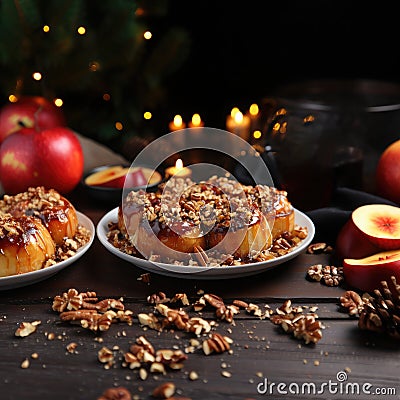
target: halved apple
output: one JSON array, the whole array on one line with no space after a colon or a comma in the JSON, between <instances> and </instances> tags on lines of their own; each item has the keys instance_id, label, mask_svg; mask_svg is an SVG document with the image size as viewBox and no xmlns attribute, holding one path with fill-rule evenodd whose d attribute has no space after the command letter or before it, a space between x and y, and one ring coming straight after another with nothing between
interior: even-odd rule
<instances>
[{"instance_id":1,"label":"halved apple","mask_svg":"<svg viewBox=\"0 0 400 400\"><path fill-rule=\"evenodd\" d=\"M117 178L121 176L125 176L128 172L130 168L125 168L119 165L117 166L111 166L108 168L102 169L86 177L85 182L87 185L94 186L98 186L109 181Z\"/></svg>"},{"instance_id":2,"label":"halved apple","mask_svg":"<svg viewBox=\"0 0 400 400\"><path fill-rule=\"evenodd\" d=\"M400 249L400 208L394 206L383 204L370 204L359 207L353 211L351 217L342 228L337 237L336 244L336 253L337 257L340 261L346 258L353 258L357 259L369 256L384 250Z\"/></svg>"},{"instance_id":3,"label":"halved apple","mask_svg":"<svg viewBox=\"0 0 400 400\"><path fill-rule=\"evenodd\" d=\"M115 188L123 188L125 184L129 188L147 186L147 180L142 170L141 169L131 172L130 173L128 168L123 175L114 178L108 181L95 185L97 186Z\"/></svg>"},{"instance_id":4,"label":"halved apple","mask_svg":"<svg viewBox=\"0 0 400 400\"><path fill-rule=\"evenodd\" d=\"M352 258L357 259L366 257L376 253L381 250L378 246L374 245L360 230L355 224L352 218L350 218L341 229L336 239L335 252L336 257L340 263L346 258Z\"/></svg>"},{"instance_id":5,"label":"halved apple","mask_svg":"<svg viewBox=\"0 0 400 400\"><path fill-rule=\"evenodd\" d=\"M380 287L380 282L384 280L389 283L391 280L391 276L395 276L398 282L400 279L400 250L391 250L389 251L381 252L365 258L359 259L343 259L343 271L346 284L357 289L370 292Z\"/></svg>"},{"instance_id":6,"label":"halved apple","mask_svg":"<svg viewBox=\"0 0 400 400\"><path fill-rule=\"evenodd\" d=\"M90 175L85 180L85 184L92 186L96 186L114 188L123 188L125 184L128 187L139 187L159 183L162 179L159 173L149 168L136 167L132 168L119 166L112 166L106 169L102 169Z\"/></svg>"}]
</instances>

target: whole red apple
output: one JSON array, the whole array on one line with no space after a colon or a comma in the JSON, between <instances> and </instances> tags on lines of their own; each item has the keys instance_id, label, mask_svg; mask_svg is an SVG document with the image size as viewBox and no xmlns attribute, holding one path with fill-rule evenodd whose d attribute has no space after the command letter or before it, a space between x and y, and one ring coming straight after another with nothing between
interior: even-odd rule
<instances>
[{"instance_id":1,"label":"whole red apple","mask_svg":"<svg viewBox=\"0 0 400 400\"><path fill-rule=\"evenodd\" d=\"M388 146L381 155L378 162L376 170L376 188L379 195L388 199L396 203L400 204L400 140L397 140Z\"/></svg>"},{"instance_id":2,"label":"whole red apple","mask_svg":"<svg viewBox=\"0 0 400 400\"><path fill-rule=\"evenodd\" d=\"M58 126L65 126L66 122L65 117L61 109L45 98L40 96L26 96L20 98L16 103L9 103L2 107L0 111L0 144L9 135L19 130L23 127L35 127L40 130L51 128Z\"/></svg>"},{"instance_id":3,"label":"whole red apple","mask_svg":"<svg viewBox=\"0 0 400 400\"><path fill-rule=\"evenodd\" d=\"M32 128L25 128L7 137L0 147L0 170L1 182L6 193L15 194L24 191L29 187L43 186L55 189L62 193L70 192L79 182L83 174L84 160L83 150L77 137L73 131L66 127L56 127L49 129L38 131Z\"/></svg>"}]
</instances>

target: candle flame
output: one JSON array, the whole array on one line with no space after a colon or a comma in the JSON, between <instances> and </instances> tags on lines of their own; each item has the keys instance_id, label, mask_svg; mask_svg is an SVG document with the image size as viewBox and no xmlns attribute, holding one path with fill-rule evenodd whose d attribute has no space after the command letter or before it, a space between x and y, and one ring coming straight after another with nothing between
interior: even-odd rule
<instances>
[{"instance_id":1,"label":"candle flame","mask_svg":"<svg viewBox=\"0 0 400 400\"><path fill-rule=\"evenodd\" d=\"M233 107L230 114L231 114L231 117L234 118L237 113L240 112L239 108L235 107Z\"/></svg>"},{"instance_id":2,"label":"candle flame","mask_svg":"<svg viewBox=\"0 0 400 400\"><path fill-rule=\"evenodd\" d=\"M201 123L201 119L200 115L196 113L197 114L193 114L192 118L192 122L193 126L199 126Z\"/></svg>"},{"instance_id":3,"label":"candle flame","mask_svg":"<svg viewBox=\"0 0 400 400\"><path fill-rule=\"evenodd\" d=\"M183 163L182 159L177 159L176 163L175 164L176 169L182 169L183 167Z\"/></svg>"},{"instance_id":4,"label":"candle flame","mask_svg":"<svg viewBox=\"0 0 400 400\"><path fill-rule=\"evenodd\" d=\"M235 123L240 124L243 122L243 115L239 110L238 113L237 111L233 117L235 122Z\"/></svg>"},{"instance_id":5,"label":"candle flame","mask_svg":"<svg viewBox=\"0 0 400 400\"><path fill-rule=\"evenodd\" d=\"M178 127L182 126L182 122L183 123L181 115L175 115L174 119L173 122L174 120L174 125Z\"/></svg>"}]
</instances>

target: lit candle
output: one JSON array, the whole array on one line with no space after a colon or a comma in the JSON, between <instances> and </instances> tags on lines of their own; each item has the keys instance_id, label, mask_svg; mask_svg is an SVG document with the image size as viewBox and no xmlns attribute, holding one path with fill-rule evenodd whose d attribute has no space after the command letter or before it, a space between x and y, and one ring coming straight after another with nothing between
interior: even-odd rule
<instances>
[{"instance_id":1,"label":"lit candle","mask_svg":"<svg viewBox=\"0 0 400 400\"><path fill-rule=\"evenodd\" d=\"M190 168L186 167L183 166L183 162L182 159L178 159L175 164L175 166L172 166L166 169L165 172L166 178L169 178L175 176L175 177L184 178L189 178L192 174L192 172Z\"/></svg>"},{"instance_id":2,"label":"lit candle","mask_svg":"<svg viewBox=\"0 0 400 400\"><path fill-rule=\"evenodd\" d=\"M226 122L226 126L227 130L241 137L242 139L247 140L249 139L250 131L250 123L251 123L250 119L247 115L243 115L238 108L232 108L231 114L227 118Z\"/></svg>"},{"instance_id":3,"label":"lit candle","mask_svg":"<svg viewBox=\"0 0 400 400\"><path fill-rule=\"evenodd\" d=\"M170 131L175 131L180 129L184 129L186 125L183 121L181 115L175 115L174 119L170 122L169 127Z\"/></svg>"},{"instance_id":4,"label":"lit candle","mask_svg":"<svg viewBox=\"0 0 400 400\"><path fill-rule=\"evenodd\" d=\"M204 126L204 122L201 119L200 115L196 113L194 114L193 114L192 118L188 125L190 129L191 128L202 127Z\"/></svg>"}]
</instances>

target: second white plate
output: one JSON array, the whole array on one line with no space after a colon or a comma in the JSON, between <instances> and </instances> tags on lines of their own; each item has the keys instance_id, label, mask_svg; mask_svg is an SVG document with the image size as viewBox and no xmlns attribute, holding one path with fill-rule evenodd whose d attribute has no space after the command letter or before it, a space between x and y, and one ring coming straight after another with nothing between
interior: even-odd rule
<instances>
[{"instance_id":1,"label":"second white plate","mask_svg":"<svg viewBox=\"0 0 400 400\"><path fill-rule=\"evenodd\" d=\"M271 260L235 266L209 267L185 266L153 262L124 253L110 243L107 238L109 223L118 221L118 207L104 215L98 224L96 230L98 238L105 248L118 257L140 267L146 271L168 276L190 279L221 279L236 278L260 273L268 270L280 265L304 252L313 239L315 234L315 228L313 223L310 218L303 213L295 209L295 224L307 228L308 232L307 236L292 252L277 258Z\"/></svg>"}]
</instances>

